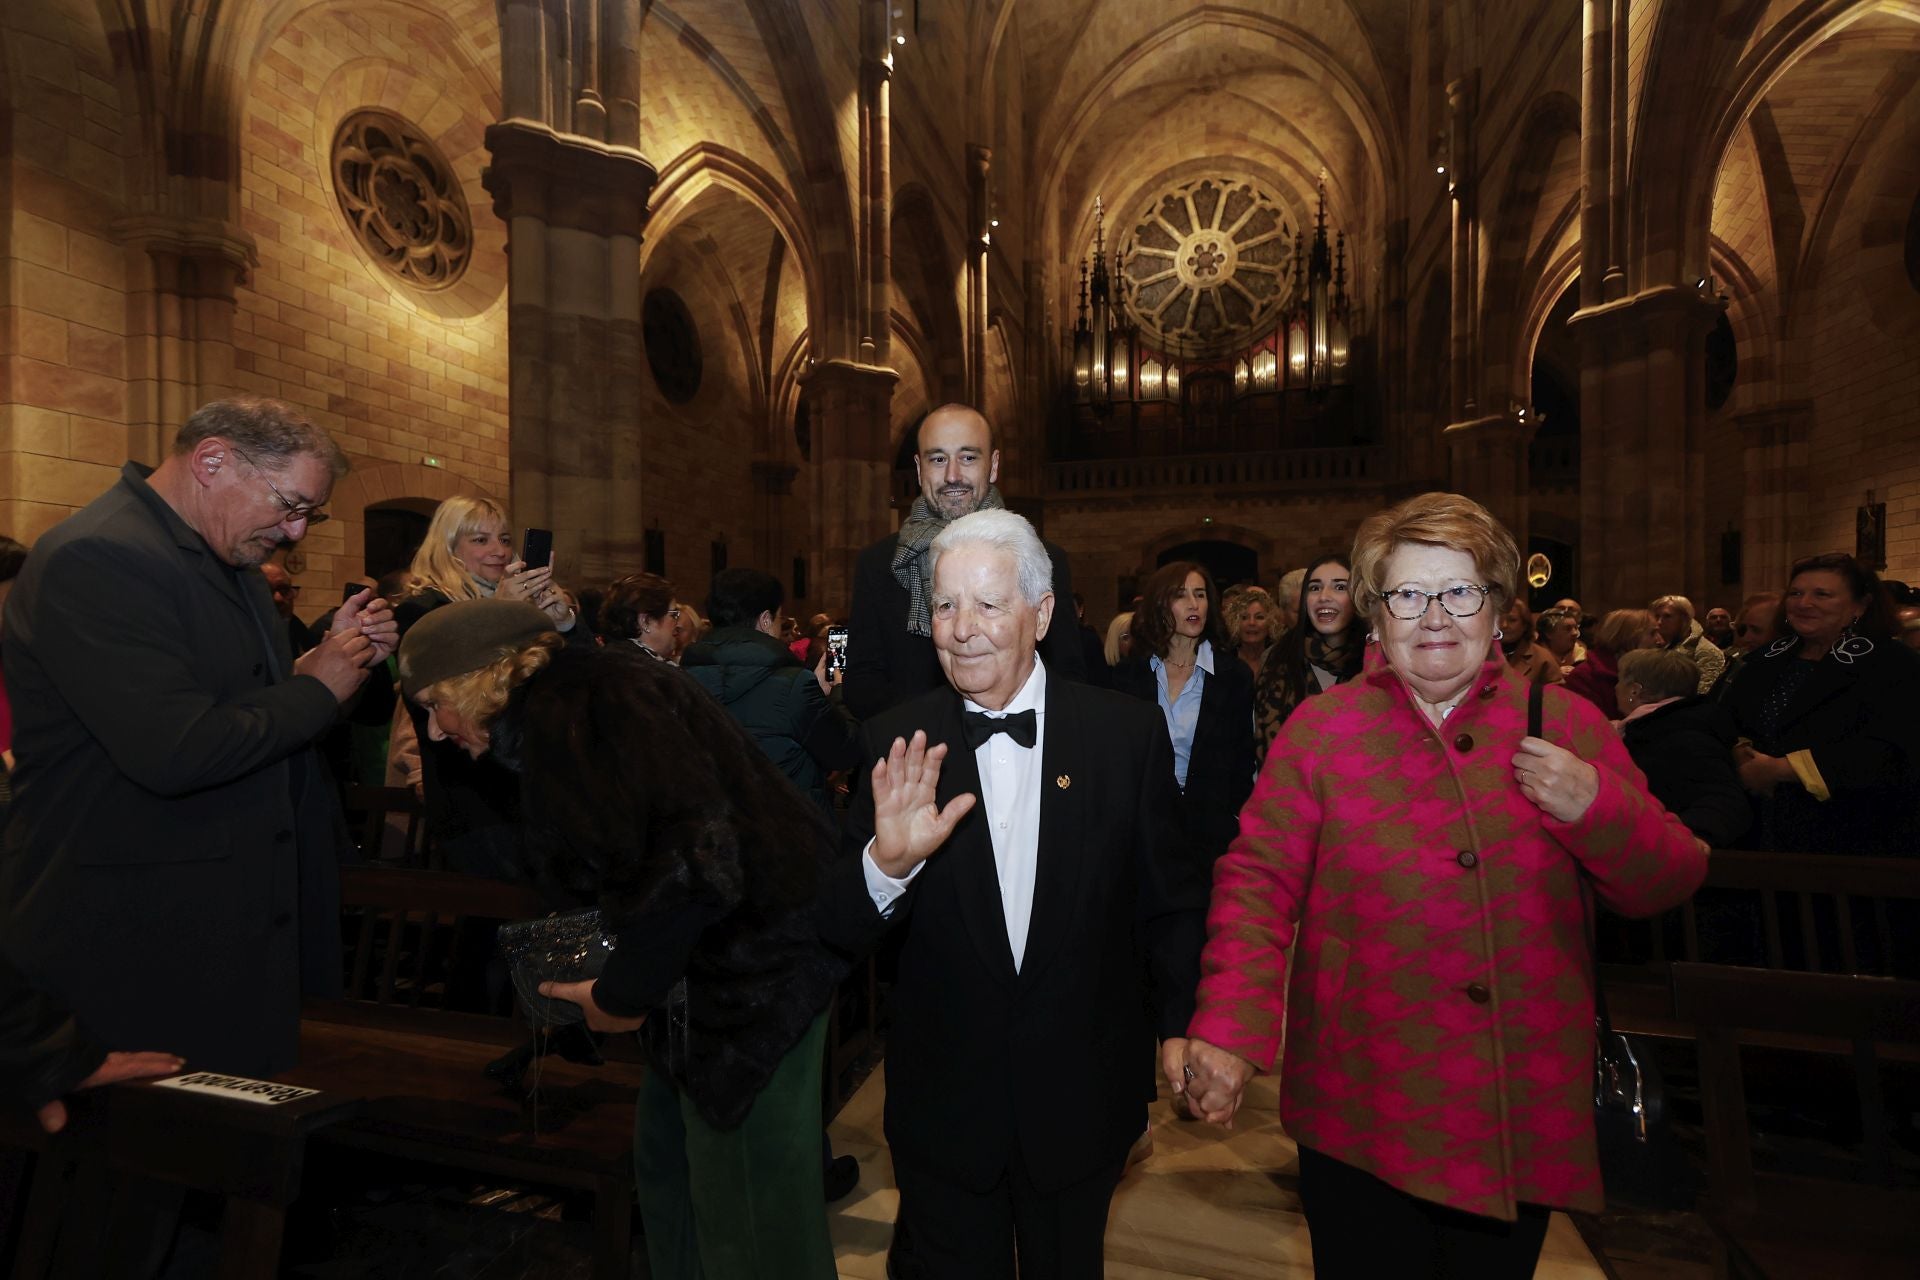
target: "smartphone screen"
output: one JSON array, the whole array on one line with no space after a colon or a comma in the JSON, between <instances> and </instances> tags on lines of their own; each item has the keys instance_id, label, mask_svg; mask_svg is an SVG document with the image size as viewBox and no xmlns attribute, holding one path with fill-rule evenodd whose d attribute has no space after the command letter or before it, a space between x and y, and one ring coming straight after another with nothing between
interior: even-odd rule
<instances>
[{"instance_id":1,"label":"smartphone screen","mask_svg":"<svg viewBox=\"0 0 1920 1280\"><path fill-rule=\"evenodd\" d=\"M844 672L847 660L847 651L849 632L845 626L831 626L827 633L828 652L827 661L827 670L829 674Z\"/></svg>"},{"instance_id":2,"label":"smartphone screen","mask_svg":"<svg viewBox=\"0 0 1920 1280\"><path fill-rule=\"evenodd\" d=\"M551 530L530 527L525 530L522 546L521 557L527 570L547 567L551 563L553 548L553 535Z\"/></svg>"}]
</instances>

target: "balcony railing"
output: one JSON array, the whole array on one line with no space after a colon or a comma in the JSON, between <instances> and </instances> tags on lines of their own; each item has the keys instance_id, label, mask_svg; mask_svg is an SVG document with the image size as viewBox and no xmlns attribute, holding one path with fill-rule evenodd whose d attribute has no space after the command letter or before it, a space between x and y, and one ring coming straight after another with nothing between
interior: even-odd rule
<instances>
[{"instance_id":1,"label":"balcony railing","mask_svg":"<svg viewBox=\"0 0 1920 1280\"><path fill-rule=\"evenodd\" d=\"M1372 447L1343 448L1303 449L1245 454L1217 454L1125 459L1082 460L1053 463L1046 467L1046 489L1051 496L1064 497L1079 493L1185 488L1279 491L1379 485L1386 480L1385 450Z\"/></svg>"}]
</instances>

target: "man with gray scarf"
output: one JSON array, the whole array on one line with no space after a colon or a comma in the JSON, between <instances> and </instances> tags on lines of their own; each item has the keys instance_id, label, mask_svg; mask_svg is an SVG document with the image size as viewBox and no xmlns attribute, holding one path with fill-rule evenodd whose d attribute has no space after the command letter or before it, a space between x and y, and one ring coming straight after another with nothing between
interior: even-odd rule
<instances>
[{"instance_id":1,"label":"man with gray scarf","mask_svg":"<svg viewBox=\"0 0 1920 1280\"><path fill-rule=\"evenodd\" d=\"M846 705L862 721L945 682L931 639L930 581L926 553L935 536L953 520L974 511L1006 506L996 486L1000 460L988 419L969 406L947 403L924 417L917 432L915 465L921 491L897 535L889 535L866 548L858 559L854 581L844 693ZM1038 647L1052 677L1084 681L1084 662L1072 627L1053 629ZM1045 543L1053 568L1053 593L1057 600L1071 600L1072 587L1065 553L1053 543Z\"/></svg>"}]
</instances>

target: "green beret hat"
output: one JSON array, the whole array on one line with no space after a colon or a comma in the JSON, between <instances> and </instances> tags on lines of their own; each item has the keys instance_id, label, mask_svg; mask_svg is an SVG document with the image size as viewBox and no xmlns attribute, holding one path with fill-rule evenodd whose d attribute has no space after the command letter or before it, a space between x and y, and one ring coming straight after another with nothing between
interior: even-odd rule
<instances>
[{"instance_id":1,"label":"green beret hat","mask_svg":"<svg viewBox=\"0 0 1920 1280\"><path fill-rule=\"evenodd\" d=\"M400 683L408 698L440 681L478 670L556 630L551 618L541 609L525 601L478 599L447 604L426 614L409 629L400 646L398 657Z\"/></svg>"}]
</instances>

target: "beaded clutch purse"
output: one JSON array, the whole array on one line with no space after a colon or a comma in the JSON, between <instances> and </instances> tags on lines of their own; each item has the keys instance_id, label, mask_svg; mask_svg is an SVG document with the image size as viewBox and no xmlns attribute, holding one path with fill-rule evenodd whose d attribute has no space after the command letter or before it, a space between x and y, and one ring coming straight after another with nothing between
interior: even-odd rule
<instances>
[{"instance_id":1,"label":"beaded clutch purse","mask_svg":"<svg viewBox=\"0 0 1920 1280\"><path fill-rule=\"evenodd\" d=\"M599 909L584 909L501 925L497 935L499 949L507 963L514 988L535 1026L563 1026L584 1020L584 1011L576 1004L539 995L538 988L543 981L574 982L599 978L614 945L614 938L603 931Z\"/></svg>"}]
</instances>

